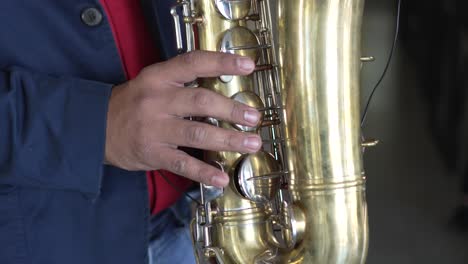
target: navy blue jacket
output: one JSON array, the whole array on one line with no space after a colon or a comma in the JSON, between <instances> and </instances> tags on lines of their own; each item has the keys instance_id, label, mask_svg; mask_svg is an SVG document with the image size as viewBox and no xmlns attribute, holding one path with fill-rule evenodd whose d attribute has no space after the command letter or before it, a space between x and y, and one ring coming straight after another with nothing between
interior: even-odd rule
<instances>
[{"instance_id":1,"label":"navy blue jacket","mask_svg":"<svg viewBox=\"0 0 468 264\"><path fill-rule=\"evenodd\" d=\"M145 172L130 172L103 165L107 106L112 87L125 81L125 76L110 26L105 16L100 26L90 27L81 21L80 14L86 7L102 8L97 0L19 0L15 1L3 1L0 7L0 264L94 264L147 263L148 227L149 212ZM158 27L167 30L169 23L166 18L168 3L164 3L164 15L156 15L149 19L157 22L166 21ZM167 43L159 48L169 54L173 42L160 36L161 43ZM147 8L158 6L158 0L146 1Z\"/></svg>"}]
</instances>

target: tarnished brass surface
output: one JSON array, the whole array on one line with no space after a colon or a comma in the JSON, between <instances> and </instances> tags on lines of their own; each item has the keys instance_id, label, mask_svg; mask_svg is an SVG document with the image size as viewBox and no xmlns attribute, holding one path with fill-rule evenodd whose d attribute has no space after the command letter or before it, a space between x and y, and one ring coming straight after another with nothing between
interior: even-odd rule
<instances>
[{"instance_id":1,"label":"tarnished brass surface","mask_svg":"<svg viewBox=\"0 0 468 264\"><path fill-rule=\"evenodd\" d=\"M366 258L368 237L367 212L361 154L359 111L359 94L361 22L364 0L278 0L279 23L278 48L284 113L287 163L290 171L290 187L295 203L305 211L306 229L303 241L298 245L303 263L364 263Z\"/></svg>"},{"instance_id":2,"label":"tarnished brass surface","mask_svg":"<svg viewBox=\"0 0 468 264\"><path fill-rule=\"evenodd\" d=\"M199 49L211 51L221 51L221 41L225 34L231 33L233 28L235 28L239 25L239 21L225 19L217 9L214 3L214 0L195 0L195 9L197 12L197 16L200 16L204 18L204 22L197 24L199 43ZM202 87L209 88L222 94L228 97L232 96L238 92L242 91L246 91L253 88L254 86L253 78L248 76L246 77L234 76L232 81L225 83L216 78L209 78L202 80L200 84ZM250 55L252 59L256 59L256 55L254 58L251 51L238 50L233 53L245 56ZM232 10L238 10L242 8L250 7L250 3L250 1L242 1L248 3L248 5L244 4L246 3L232 4L236 7ZM236 43L242 38L241 34L247 31L238 31L236 30L234 35ZM251 35L247 33L244 39L251 39ZM238 14L239 10L234 13Z\"/></svg>"},{"instance_id":3,"label":"tarnished brass surface","mask_svg":"<svg viewBox=\"0 0 468 264\"><path fill-rule=\"evenodd\" d=\"M270 155L263 151L250 157L240 153L220 152L206 152L205 161L221 167L230 175L231 180L220 196L205 201L197 212L197 220L192 223L198 263L247 264L289 263L302 264L352 264L365 262L368 242L367 209L365 197L365 180L362 167L359 110L359 87L361 22L364 0L277 0L278 17L267 14L269 21L258 22L266 16L258 7L271 0L192 0L180 2L192 12L184 21L194 23L198 34L197 47L202 50L229 52L251 57L257 62L260 73L242 77L228 76L200 79L200 86L262 109L264 114L263 128L271 126L269 133L274 151ZM259 133L259 128L248 128L211 119L209 123L225 128ZM272 36L279 41L273 45L264 44ZM282 131L272 127L278 125L282 113ZM264 27L269 25L278 30L270 33ZM280 101L283 110L277 110L275 103ZM249 29L249 23L256 23L256 30ZM281 91L281 98L275 98L277 89ZM285 184L282 191L278 191L281 182ZM267 85L277 83L273 90Z\"/></svg>"},{"instance_id":4,"label":"tarnished brass surface","mask_svg":"<svg viewBox=\"0 0 468 264\"><path fill-rule=\"evenodd\" d=\"M236 185L235 168L243 158L239 153L232 153L223 152L219 153L207 153L206 157L208 161L216 160L222 162L231 179L230 184L224 191L223 196L214 200L211 206L217 209L213 219L213 226L211 234L213 235L213 245L222 249L223 254L219 256L218 262L228 264L252 263L255 258L269 248L267 230L269 217L272 213L263 205L252 202L244 197L239 191ZM244 50L227 50L226 42L232 46L258 45L258 41L253 33L242 25L241 21L225 19L215 5L225 3L233 6L232 13L234 17L240 18L242 14L247 15L250 11L250 0L236 2L208 0L194 0L196 14L203 17L204 23L196 24L199 38L199 46L200 50L220 51L244 55L258 61L259 51L254 49ZM202 79L199 86L213 90L228 97L243 99L239 93L244 92L254 93L255 84L253 75L243 77L235 76L228 82L224 82L218 78ZM256 99L240 100L257 107L264 107ZM236 126L221 123L220 126L237 130ZM206 258L202 263L208 263Z\"/></svg>"}]
</instances>

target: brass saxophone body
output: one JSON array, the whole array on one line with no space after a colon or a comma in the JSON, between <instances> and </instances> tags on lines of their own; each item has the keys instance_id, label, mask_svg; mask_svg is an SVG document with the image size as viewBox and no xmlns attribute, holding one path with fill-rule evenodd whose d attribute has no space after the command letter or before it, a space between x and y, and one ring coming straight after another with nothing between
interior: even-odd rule
<instances>
[{"instance_id":1,"label":"brass saxophone body","mask_svg":"<svg viewBox=\"0 0 468 264\"><path fill-rule=\"evenodd\" d=\"M365 197L365 179L362 166L362 151L359 118L360 33L364 0L220 0L181 0L172 11L175 21L179 48L183 47L178 7L181 7L186 33L186 47L188 51L195 49L233 53L251 57L258 63L255 73L249 76L224 76L199 80L199 85L257 108L263 113L263 123L254 129L208 118L207 122L220 127L248 132L259 132L265 138L263 151L250 155L228 152L207 152L205 160L229 173L231 180L229 186L223 189L201 185L202 200L191 226L197 263L243 264L278 263L365 263L368 241L367 209Z\"/></svg>"}]
</instances>

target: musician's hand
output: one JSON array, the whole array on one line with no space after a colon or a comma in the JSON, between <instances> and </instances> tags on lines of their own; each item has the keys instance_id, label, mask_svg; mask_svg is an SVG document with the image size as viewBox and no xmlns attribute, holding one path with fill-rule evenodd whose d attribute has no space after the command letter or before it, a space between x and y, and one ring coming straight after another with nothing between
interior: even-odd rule
<instances>
[{"instance_id":1,"label":"musician's hand","mask_svg":"<svg viewBox=\"0 0 468 264\"><path fill-rule=\"evenodd\" d=\"M107 125L105 158L107 163L128 170L151 170L164 169L199 182L219 187L227 185L229 180L227 175L216 168L194 158L177 148L181 146L218 151L232 151L250 153L258 151L262 141L258 135L238 132L215 127L207 124L182 119L189 116L210 117L252 127L258 123L260 115L257 110L203 88L184 88L184 84L193 81L199 77L214 77L222 75L248 75L254 70L254 62L247 58L228 54L198 51L179 56L169 61L146 67L135 79L114 88L110 99Z\"/></svg>"}]
</instances>

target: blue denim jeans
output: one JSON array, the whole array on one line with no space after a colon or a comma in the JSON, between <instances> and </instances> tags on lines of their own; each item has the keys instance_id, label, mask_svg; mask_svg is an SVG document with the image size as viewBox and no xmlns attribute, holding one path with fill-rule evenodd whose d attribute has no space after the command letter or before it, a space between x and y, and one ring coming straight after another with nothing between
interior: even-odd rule
<instances>
[{"instance_id":1,"label":"blue denim jeans","mask_svg":"<svg viewBox=\"0 0 468 264\"><path fill-rule=\"evenodd\" d=\"M189 226L191 218L190 207L190 202L187 198L183 197L173 206L165 210L152 218L150 224L149 264L196 264L194 256Z\"/></svg>"}]
</instances>

